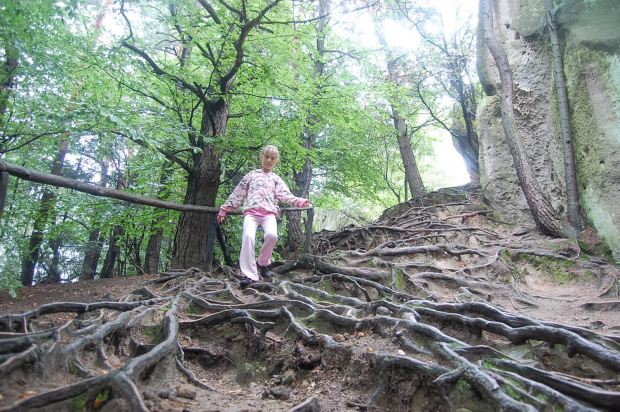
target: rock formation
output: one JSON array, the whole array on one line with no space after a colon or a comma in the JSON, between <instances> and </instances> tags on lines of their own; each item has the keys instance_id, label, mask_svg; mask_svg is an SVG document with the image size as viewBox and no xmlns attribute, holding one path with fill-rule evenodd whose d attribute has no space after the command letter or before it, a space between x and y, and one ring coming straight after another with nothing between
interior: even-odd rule
<instances>
[{"instance_id":1,"label":"rock formation","mask_svg":"<svg viewBox=\"0 0 620 412\"><path fill-rule=\"evenodd\" d=\"M567 0L555 3L569 101L581 204L589 222L612 250L615 259L620 261L620 169L616 165L620 163L620 16L620 3L614 0ZM546 14L544 0L492 0L495 35L505 50L513 73L515 94L514 105L519 133L541 188L556 211L563 215L566 210L566 197L560 127ZM478 109L478 128L480 139L480 160L481 182L486 200L506 220L524 223L534 222L518 183L511 156L502 131L499 103L499 76L492 57L479 40L478 57L478 70L486 95Z\"/></svg>"}]
</instances>

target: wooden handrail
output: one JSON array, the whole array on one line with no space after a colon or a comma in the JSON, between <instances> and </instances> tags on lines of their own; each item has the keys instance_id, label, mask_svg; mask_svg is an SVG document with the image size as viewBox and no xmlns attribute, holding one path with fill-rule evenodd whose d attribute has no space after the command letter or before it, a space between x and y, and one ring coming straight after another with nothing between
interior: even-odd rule
<instances>
[{"instance_id":1,"label":"wooden handrail","mask_svg":"<svg viewBox=\"0 0 620 412\"><path fill-rule=\"evenodd\" d=\"M9 163L0 161L0 221L2 217L8 185L8 175L12 175L24 180L66 188L97 196L113 198L131 203L178 211L215 214L219 213L219 207L212 207L195 205L179 204L130 193L121 190L106 188L95 184L87 183L64 177L40 172ZM281 208L281 212L302 211L308 211L308 216L305 227L306 233L306 251L309 251L310 245L310 238L314 213L313 207L300 208L294 207L288 208ZM232 215L241 215L242 211L235 211L226 213Z\"/></svg>"}]
</instances>

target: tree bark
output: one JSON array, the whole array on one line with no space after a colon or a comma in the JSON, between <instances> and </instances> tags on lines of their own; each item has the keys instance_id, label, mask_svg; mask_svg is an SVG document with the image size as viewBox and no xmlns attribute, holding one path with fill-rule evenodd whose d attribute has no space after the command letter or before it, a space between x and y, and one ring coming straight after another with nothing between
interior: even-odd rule
<instances>
[{"instance_id":1,"label":"tree bark","mask_svg":"<svg viewBox=\"0 0 620 412\"><path fill-rule=\"evenodd\" d=\"M52 252L52 259L49 270L49 275L48 280L52 283L60 283L62 279L62 274L60 265L61 257L60 249L62 246L62 238L63 240L62 232L53 237L49 240L49 244ZM66 221L67 215L65 212L63 219L63 222ZM56 224L56 219L54 217L52 223L55 227Z\"/></svg>"},{"instance_id":2,"label":"tree bark","mask_svg":"<svg viewBox=\"0 0 620 412\"><path fill-rule=\"evenodd\" d=\"M81 274L80 272L79 280L91 280L95 278L96 271L103 247L103 243L104 241L100 234L100 229L94 229L89 234L89 239L86 248L85 256L82 265Z\"/></svg>"},{"instance_id":3,"label":"tree bark","mask_svg":"<svg viewBox=\"0 0 620 412\"><path fill-rule=\"evenodd\" d=\"M302 145L306 150L306 155L301 172L293 171L293 177L297 187L292 188L292 192L295 196L308 198L312 179L312 164L310 158L310 153L314 145L315 136L310 127L317 123L316 116L312 113L307 120L308 124L304 129L301 135ZM325 54L325 38L326 34L325 29L331 6L330 0L319 0L318 5L318 19L316 29L317 39L316 43L317 51L317 57L314 63L314 77L317 78L323 76L325 66L323 58ZM301 212L292 212L287 215L287 232L288 236L287 249L292 252L297 251L304 242L304 233L301 216ZM318 96L321 92L320 85L315 94ZM317 104L316 99L313 104Z\"/></svg>"},{"instance_id":4,"label":"tree bark","mask_svg":"<svg viewBox=\"0 0 620 412\"><path fill-rule=\"evenodd\" d=\"M259 24L270 10L279 4L281 0L275 0L254 13L255 17L251 18L248 9L234 10L242 24L232 43L234 50L234 57L228 67L221 67L221 61L217 61L202 47L203 54L213 66L214 76L214 83L205 85L189 82L179 77L167 74L148 54L126 41L122 44L144 59L157 76L168 75L174 82L176 87L183 88L200 99L202 106L202 118L199 132L190 132L189 139L193 147L198 149L193 156L192 165L187 165L188 177L185 200L185 204L207 207L214 207L219 186L221 170L221 151L212 143L204 143L204 137L225 137L229 112L229 95L234 81L244 61L245 53L244 47L250 33ZM215 236L216 215L190 212L184 212L180 215L174 242L172 268L182 268L197 267L207 271L211 270L213 257L212 253ZM205 1L198 0L200 4L217 25L222 23L212 7ZM231 40L223 39L226 43Z\"/></svg>"},{"instance_id":5,"label":"tree bark","mask_svg":"<svg viewBox=\"0 0 620 412\"><path fill-rule=\"evenodd\" d=\"M492 55L499 70L502 91L500 96L501 104L502 124L505 135L515 166L519 183L522 189L531 212L537 225L544 233L558 237L576 237L576 230L560 218L543 195L519 138L515 118L513 104L513 85L512 74L507 57L493 33L493 12L491 0L481 0L479 10L479 20L485 43Z\"/></svg>"},{"instance_id":6,"label":"tree bark","mask_svg":"<svg viewBox=\"0 0 620 412\"><path fill-rule=\"evenodd\" d=\"M558 107L562 137L562 142L564 158L566 191L567 201L567 219L572 226L579 229L583 229L584 223L581 214L578 189L576 168L571 127L570 122L570 115L566 84L563 69L563 61L555 18L553 0L545 0L545 3L549 28L551 49L552 53L555 77L555 82L558 101Z\"/></svg>"},{"instance_id":7,"label":"tree bark","mask_svg":"<svg viewBox=\"0 0 620 412\"><path fill-rule=\"evenodd\" d=\"M151 235L148 240L146 253L144 270L147 274L158 273L163 235L163 222L166 218L164 214L158 214L153 220L151 224ZM165 162L160 176L160 185L161 189L158 192L157 197L160 199L165 198L168 192L166 183L169 179L172 172L172 162Z\"/></svg>"},{"instance_id":8,"label":"tree bark","mask_svg":"<svg viewBox=\"0 0 620 412\"><path fill-rule=\"evenodd\" d=\"M405 119L401 117L393 102L392 105L392 110L394 125L398 134L397 137L398 144L405 171L405 178L411 193L411 197L415 199L420 198L425 195L425 189L416 161L411 142L411 138L408 133Z\"/></svg>"},{"instance_id":9,"label":"tree bark","mask_svg":"<svg viewBox=\"0 0 620 412\"><path fill-rule=\"evenodd\" d=\"M114 270L117 259L120 254L120 247L118 243L118 239L123 235L123 228L120 226L115 226L112 230L110 234L108 250L105 258L101 272L99 278L113 278L115 273Z\"/></svg>"},{"instance_id":10,"label":"tree bark","mask_svg":"<svg viewBox=\"0 0 620 412\"><path fill-rule=\"evenodd\" d=\"M81 271L79 278L81 280L90 280L94 279L96 272L100 256L101 256L103 245L103 240L100 236L101 230L97 227L91 230L89 234L89 238L85 253ZM100 183L101 187L105 187L107 184L107 179L109 162L107 158L103 160L101 167L101 176ZM98 227L97 221L99 219L94 214L91 223L95 222Z\"/></svg>"},{"instance_id":11,"label":"tree bark","mask_svg":"<svg viewBox=\"0 0 620 412\"><path fill-rule=\"evenodd\" d=\"M52 215L56 198L55 192L45 187L33 225L33 231L30 238L28 248L22 260L22 265L21 280L23 286L31 286L34 279L35 269L40 257L41 247L43 243L45 229ZM68 141L63 139L60 143L58 153L55 158L51 170L51 174L57 176L61 175L65 157L68 150Z\"/></svg>"},{"instance_id":12,"label":"tree bark","mask_svg":"<svg viewBox=\"0 0 620 412\"><path fill-rule=\"evenodd\" d=\"M14 86L14 81L18 66L19 68L18 52L9 41L6 41L4 45L5 49L5 59L2 65L2 69L0 72L1 77L0 80L0 126L2 126L4 122L4 118L12 90ZM4 153L4 148L0 145L0 153Z\"/></svg>"},{"instance_id":13,"label":"tree bark","mask_svg":"<svg viewBox=\"0 0 620 412\"><path fill-rule=\"evenodd\" d=\"M451 42L447 41L444 30L440 32L440 41L435 39L424 30L418 19L409 15L408 7L399 0L397 0L397 4L401 5L403 14L411 21L423 40L440 52L445 57L445 65L448 70L448 81L456 93L455 99L458 104L463 120L463 125L454 123L450 127L435 115L432 107L425 101L422 91L418 90L421 99L433 118L440 123L442 127L451 134L453 144L458 153L463 157L470 179L475 182L479 182L479 149L478 136L475 129L476 94L475 88L471 82L467 86L463 73L467 73L467 40L471 40L469 32L464 25L453 33ZM461 38L457 40L457 35L465 33Z\"/></svg>"},{"instance_id":14,"label":"tree bark","mask_svg":"<svg viewBox=\"0 0 620 412\"><path fill-rule=\"evenodd\" d=\"M210 229L216 222L216 215L190 212L183 212L180 216L174 243L172 264L172 268L184 268L197 267L207 271L211 271L213 255L207 255L208 245L213 245L215 232ZM221 170L221 151L212 144L203 145L203 151L196 155L195 167L188 177L188 181L184 203L203 206L214 207L215 205ZM216 101L204 105L201 132L201 136L225 136L229 110L229 103L221 98Z\"/></svg>"},{"instance_id":15,"label":"tree bark","mask_svg":"<svg viewBox=\"0 0 620 412\"><path fill-rule=\"evenodd\" d=\"M421 198L425 193L425 189L417 164L411 143L411 137L408 132L406 120L400 113L399 109L400 101L396 96L391 96L390 103L394 127L396 130L398 144L405 172L406 183L410 190L412 198ZM389 81L397 85L399 76L398 57L394 57L388 52L387 57L388 61L387 66ZM387 45L384 34L380 27L380 25L375 19L375 33L380 44L387 49Z\"/></svg>"}]
</instances>

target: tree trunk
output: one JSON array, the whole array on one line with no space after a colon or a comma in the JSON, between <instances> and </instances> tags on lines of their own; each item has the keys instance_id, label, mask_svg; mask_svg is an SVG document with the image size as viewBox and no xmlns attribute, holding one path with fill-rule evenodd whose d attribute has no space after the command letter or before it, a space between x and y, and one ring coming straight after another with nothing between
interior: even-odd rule
<instances>
[{"instance_id":1,"label":"tree trunk","mask_svg":"<svg viewBox=\"0 0 620 412\"><path fill-rule=\"evenodd\" d=\"M471 181L475 182L479 182L479 147L478 136L474 127L475 119L475 114L471 113L477 108L470 108L468 104L469 101L465 92L465 86L462 77L459 76L453 80L453 86L457 90L458 100L463 117L465 129L464 131L451 130L453 144L456 149L463 158Z\"/></svg>"},{"instance_id":2,"label":"tree trunk","mask_svg":"<svg viewBox=\"0 0 620 412\"><path fill-rule=\"evenodd\" d=\"M293 171L293 176L297 187L292 188L292 192L295 196L309 198L310 187L312 178L312 164L310 158L310 153L314 145L315 136L310 127L317 123L316 115L312 114L307 120L308 126L305 127L301 135L302 145L307 151L306 157L301 172ZM318 5L318 19L316 28L317 42L316 40L317 53L317 57L314 62L314 77L317 78L323 76L325 65L323 58L325 54L325 29L331 8L331 0L319 0ZM301 216L301 212L291 212L287 214L287 232L288 236L287 245L287 250L291 252L297 251L304 242L305 239ZM314 94L318 96L321 92L321 89L319 85ZM317 104L316 99L313 104Z\"/></svg>"},{"instance_id":3,"label":"tree trunk","mask_svg":"<svg viewBox=\"0 0 620 412\"><path fill-rule=\"evenodd\" d=\"M52 253L52 261L50 265L49 274L49 282L54 283L60 283L62 276L60 265L61 258L60 249L62 246L62 233L58 233L58 234L51 238L49 242ZM66 221L67 215L66 212L63 218L63 222ZM55 227L56 223L54 218L53 223Z\"/></svg>"},{"instance_id":4,"label":"tree trunk","mask_svg":"<svg viewBox=\"0 0 620 412\"><path fill-rule=\"evenodd\" d=\"M0 223L1 225L6 199L6 197L8 190L9 175L8 172L3 171L1 172L0 173Z\"/></svg>"},{"instance_id":5,"label":"tree trunk","mask_svg":"<svg viewBox=\"0 0 620 412\"><path fill-rule=\"evenodd\" d=\"M287 249L291 252L297 251L304 241L305 237L302 225L301 218L302 211L294 211L287 214L287 232L288 234ZM293 172L295 181L297 186L291 190L295 196L307 198L309 195L309 191L312 173L312 168L309 156L307 156L301 172ZM310 150L315 136L307 129L304 133L305 139L303 146Z\"/></svg>"},{"instance_id":6,"label":"tree trunk","mask_svg":"<svg viewBox=\"0 0 620 412\"><path fill-rule=\"evenodd\" d=\"M56 196L55 192L48 188L45 188L33 226L33 231L29 242L28 249L24 255L22 262L21 282L25 286L31 286L33 281L35 269L40 257L40 253L44 238L44 231L53 213ZM54 160L51 170L52 175L61 176L64 163L64 159L68 150L68 140L62 140L59 146L59 152Z\"/></svg>"},{"instance_id":7,"label":"tree trunk","mask_svg":"<svg viewBox=\"0 0 620 412\"><path fill-rule=\"evenodd\" d=\"M151 223L151 235L148 240L145 261L144 270L147 274L158 273L163 233L163 223L166 218L164 214L158 213ZM162 188L158 191L157 198L164 200L168 194L167 183L173 171L171 162L165 162L162 168L160 179L160 186Z\"/></svg>"},{"instance_id":8,"label":"tree trunk","mask_svg":"<svg viewBox=\"0 0 620 412\"><path fill-rule=\"evenodd\" d=\"M4 45L4 49L5 59L3 63L0 72L0 126L3 126L4 122L4 115L8 106L8 102L10 98L10 95L14 86L14 81L19 64L18 57L18 51L7 41ZM0 145L0 154L4 152L4 148Z\"/></svg>"},{"instance_id":9,"label":"tree trunk","mask_svg":"<svg viewBox=\"0 0 620 412\"><path fill-rule=\"evenodd\" d=\"M420 175L411 143L411 139L407 132L407 126L404 118L400 116L398 111L392 103L392 111L395 129L396 129L398 134L397 138L400 152L405 171L405 178L411 193L411 198L421 198L425 193L425 188Z\"/></svg>"},{"instance_id":10,"label":"tree trunk","mask_svg":"<svg viewBox=\"0 0 620 412\"><path fill-rule=\"evenodd\" d=\"M81 271L79 278L81 280L91 280L95 278L96 271L103 246L103 239L100 238L100 230L98 228L90 230L89 239L86 249ZM109 161L106 157L102 162L101 167L101 171L100 186L105 188L107 185L107 180ZM98 214L91 216L91 222L97 222L98 218Z\"/></svg>"},{"instance_id":11,"label":"tree trunk","mask_svg":"<svg viewBox=\"0 0 620 412\"><path fill-rule=\"evenodd\" d=\"M109 245L101 272L99 278L110 278L114 277L114 269L117 259L120 254L120 247L118 243L119 238L123 235L123 228L120 226L115 226L111 232L109 241Z\"/></svg>"},{"instance_id":12,"label":"tree trunk","mask_svg":"<svg viewBox=\"0 0 620 412\"><path fill-rule=\"evenodd\" d=\"M103 247L103 240L100 236L100 230L96 229L91 231L89 234L89 238L84 259L82 265L81 274L80 272L79 280L91 280L95 278L98 263Z\"/></svg>"},{"instance_id":13,"label":"tree trunk","mask_svg":"<svg viewBox=\"0 0 620 412\"><path fill-rule=\"evenodd\" d=\"M408 133L406 119L400 114L399 109L400 102L398 97L392 96L389 103L391 108L394 127L397 133L397 139L399 148L405 171L405 177L407 185L410 190L412 199L422 197L425 193L425 189L417 164L411 143L411 138ZM387 57L388 61L387 66L389 81L397 86L399 77L398 57L393 57L389 51ZM387 48L385 37L379 23L376 18L374 22L376 36L380 44L385 48Z\"/></svg>"},{"instance_id":14,"label":"tree trunk","mask_svg":"<svg viewBox=\"0 0 620 412\"><path fill-rule=\"evenodd\" d=\"M161 253L161 248L163 236L163 230L162 223L165 219L165 214L160 214L151 222L152 233L148 240L145 258L144 271L148 274L159 273L159 265Z\"/></svg>"},{"instance_id":15,"label":"tree trunk","mask_svg":"<svg viewBox=\"0 0 620 412\"><path fill-rule=\"evenodd\" d=\"M216 230L210 230L216 224L216 214L181 212L175 238L172 264L172 268L185 268L196 267L207 271L211 271L213 258L212 253L208 256L208 245L213 245ZM218 190L221 171L221 152L212 144L204 144L202 148L202 152L195 155L195 169L189 174L185 199L184 203L197 205L214 207ZM203 115L201 127L201 136L224 136L226 132L229 108L228 102L222 99L203 105Z\"/></svg>"},{"instance_id":16,"label":"tree trunk","mask_svg":"<svg viewBox=\"0 0 620 412\"><path fill-rule=\"evenodd\" d=\"M513 104L513 85L512 74L507 57L495 37L493 31L493 12L490 0L481 0L479 10L479 21L481 25L485 43L492 55L499 70L502 91L500 96L501 104L502 124L508 146L512 155L517 174L518 180L537 226L546 234L559 237L576 237L576 231L566 222L561 220L542 193L526 155L519 138L515 118Z\"/></svg>"},{"instance_id":17,"label":"tree trunk","mask_svg":"<svg viewBox=\"0 0 620 412\"><path fill-rule=\"evenodd\" d=\"M555 21L553 0L545 0L545 4L547 11L547 19L549 27L551 48L554 67L556 89L558 100L558 106L562 136L565 171L565 175L567 202L567 218L569 222L574 228L583 229L584 223L581 214L577 181L577 175L575 161L568 100L566 84L563 69L563 60L557 30L557 26Z\"/></svg>"}]
</instances>

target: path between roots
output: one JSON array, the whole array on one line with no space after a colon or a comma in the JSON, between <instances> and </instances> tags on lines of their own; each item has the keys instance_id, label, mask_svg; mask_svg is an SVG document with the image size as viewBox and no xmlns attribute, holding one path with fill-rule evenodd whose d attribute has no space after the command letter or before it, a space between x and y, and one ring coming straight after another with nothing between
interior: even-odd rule
<instances>
[{"instance_id":1,"label":"path between roots","mask_svg":"<svg viewBox=\"0 0 620 412\"><path fill-rule=\"evenodd\" d=\"M324 289L332 296L347 296L365 301L362 282L353 287L333 276L332 270L342 270L342 276L380 276L383 281L392 277L394 285L404 272L409 293L419 293L428 305L478 302L549 325L555 323L590 331L620 340L620 299L618 295L618 267L606 264L598 258L581 256L575 261L562 258L573 253L570 242L546 237L533 228L511 227L491 218L477 201L427 206L399 205L367 228L348 227L338 231L315 234L313 255L293 262L277 262L272 270L291 298L303 291L303 285L296 283L301 277L314 286L332 282ZM287 335L292 325L280 331L277 320L257 322L248 318L242 322L216 323L206 329L192 323L203 317L201 309L184 300L178 316L183 325L177 341L185 350L185 363L196 379L193 385L182 375L169 374L174 364L159 365L155 372L162 375L146 377L141 395L149 410L184 411L289 411L306 401L300 410L334 411L345 410L448 410L444 401L421 390L410 376L399 378L401 365L386 373L390 361L382 355L411 356L421 362L437 363L425 347L407 346L398 334L387 333L384 326L353 329L331 325L323 318L315 326L310 318L304 321L308 332L317 330L347 350L325 350L331 345L321 342L322 350ZM48 284L20 289L16 299L0 291L0 316L23 313L53 302L114 302L143 287L157 295L187 282L199 284L199 277L172 278L161 283L162 274L104 279L64 284ZM515 357L530 350L544 358L550 369L571 372L566 366L567 358L552 348L538 351L535 345L513 346L503 337L488 332L473 338L472 333L447 321L431 321L432 325L447 334L477 344L503 349ZM38 381L25 369L0 382L0 409L18 400L81 381L79 377L61 371L47 375L47 381ZM141 328L142 339L133 336L131 346L119 343L117 351L106 349L111 368L102 368L94 374L111 373L138 354L148 352L154 345L148 341L163 314L163 308ZM244 304L260 305L261 296L281 299L282 290L269 283L240 291L234 276L221 274L238 300L229 306ZM35 324L42 329L67 322L76 316L71 313L57 313ZM218 308L215 291L202 291L205 307ZM599 376L598 365L574 373L586 376ZM402 393L402 408L381 397L385 393L393 393L395 402ZM84 352L82 361L90 368L98 363ZM476 406L474 398L465 399L456 404L452 406ZM315 292L308 292L315 302L327 301ZM380 315L379 306L371 304L371 317ZM387 302L382 309L389 320L391 306ZM81 410L99 410L99 406L88 404ZM115 410L111 400L100 410ZM419 244L429 249L424 253L418 253ZM618 391L618 383L605 388ZM224 307L209 312L227 312ZM411 241L414 232L420 239Z\"/></svg>"}]
</instances>

